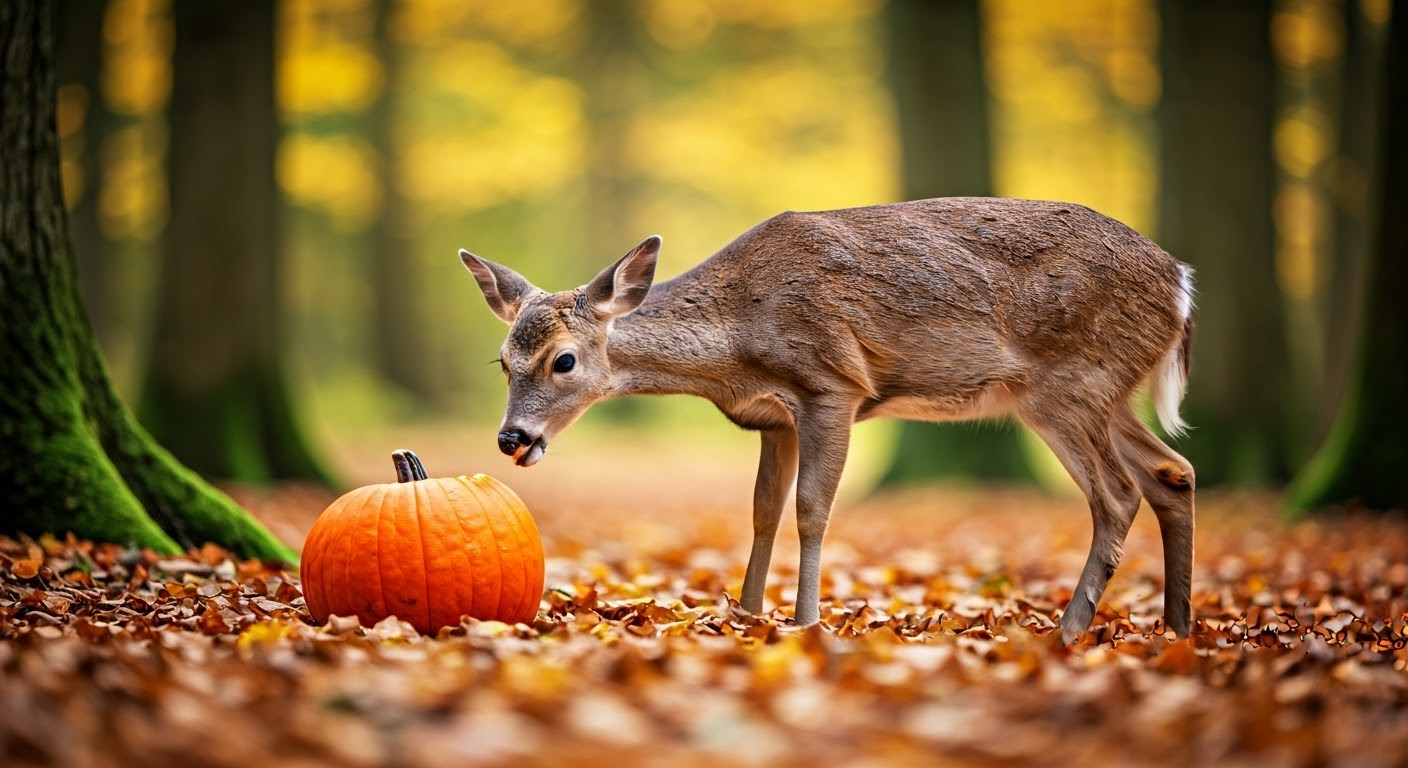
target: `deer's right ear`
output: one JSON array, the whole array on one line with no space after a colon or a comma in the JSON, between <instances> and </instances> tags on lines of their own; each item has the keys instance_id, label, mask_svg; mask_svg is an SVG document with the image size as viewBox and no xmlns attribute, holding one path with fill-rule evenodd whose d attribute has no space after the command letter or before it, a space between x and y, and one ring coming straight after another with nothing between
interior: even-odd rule
<instances>
[{"instance_id":1,"label":"deer's right ear","mask_svg":"<svg viewBox=\"0 0 1408 768\"><path fill-rule=\"evenodd\" d=\"M459 254L463 263L476 280L492 312L506 323L512 324L518 313L524 299L539 291L530 282L509 268L479 257L461 248Z\"/></svg>"}]
</instances>

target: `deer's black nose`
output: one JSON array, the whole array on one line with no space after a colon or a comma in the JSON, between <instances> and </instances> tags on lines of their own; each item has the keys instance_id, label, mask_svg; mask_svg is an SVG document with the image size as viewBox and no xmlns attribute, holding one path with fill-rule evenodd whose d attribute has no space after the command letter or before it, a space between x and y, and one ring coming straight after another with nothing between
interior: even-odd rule
<instances>
[{"instance_id":1,"label":"deer's black nose","mask_svg":"<svg viewBox=\"0 0 1408 768\"><path fill-rule=\"evenodd\" d=\"M501 451L507 455L513 455L520 447L529 446L533 443L533 439L528 436L523 430L518 429L502 430L498 435L498 445Z\"/></svg>"}]
</instances>

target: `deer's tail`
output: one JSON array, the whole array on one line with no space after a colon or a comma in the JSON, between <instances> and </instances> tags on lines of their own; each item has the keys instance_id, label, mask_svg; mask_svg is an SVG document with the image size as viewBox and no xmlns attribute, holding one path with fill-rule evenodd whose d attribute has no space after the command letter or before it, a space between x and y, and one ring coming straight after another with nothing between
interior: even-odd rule
<instances>
[{"instance_id":1,"label":"deer's tail","mask_svg":"<svg viewBox=\"0 0 1408 768\"><path fill-rule=\"evenodd\" d=\"M1165 433L1176 438L1187 431L1188 425L1182 420L1179 409L1185 393L1190 369L1193 324L1192 315L1195 294L1192 279L1192 268L1180 263L1181 274L1178 298L1178 309L1182 322L1180 336L1167 352L1151 378L1150 393L1158 419Z\"/></svg>"}]
</instances>

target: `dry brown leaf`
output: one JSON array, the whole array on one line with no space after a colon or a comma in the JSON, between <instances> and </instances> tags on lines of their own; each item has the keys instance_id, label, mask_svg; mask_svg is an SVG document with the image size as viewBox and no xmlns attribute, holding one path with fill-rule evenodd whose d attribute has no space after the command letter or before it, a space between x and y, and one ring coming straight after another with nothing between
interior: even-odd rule
<instances>
[{"instance_id":1,"label":"dry brown leaf","mask_svg":"<svg viewBox=\"0 0 1408 768\"><path fill-rule=\"evenodd\" d=\"M549 590L531 627L467 619L432 639L393 619L366 629L352 616L311 624L294 573L261 561L237 562L213 546L175 558L56 537L0 541L0 742L33 762L80 764L258 764L269 760L439 766L481 762L683 764L780 763L924 764L938 756L961 763L1046 763L1055 749L1132 765L1332 763L1336 754L1367 764L1394 764L1408 746L1408 523L1359 517L1281 526L1270 503L1220 518L1217 499L1201 501L1194 636L1169 642L1160 621L1162 565L1156 526L1137 524L1090 633L1068 649L1055 623L1086 552L1088 515L1024 496L1019 504L986 492L967 517L924 497L838 516L827 550L821 625L801 630L790 620L795 561L780 553L761 616L743 612L736 599L748 553L745 524L732 541L734 516L714 527L663 526L668 534L616 544L626 513L539 515L549 552ZM591 540L566 541L572 523Z\"/></svg>"}]
</instances>

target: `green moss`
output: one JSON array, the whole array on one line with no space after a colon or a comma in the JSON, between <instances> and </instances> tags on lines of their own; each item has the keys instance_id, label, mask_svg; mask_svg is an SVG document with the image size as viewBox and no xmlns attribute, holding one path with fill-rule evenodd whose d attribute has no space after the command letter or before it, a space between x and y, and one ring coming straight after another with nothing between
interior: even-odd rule
<instances>
[{"instance_id":1,"label":"green moss","mask_svg":"<svg viewBox=\"0 0 1408 768\"><path fill-rule=\"evenodd\" d=\"M175 554L183 547L214 541L241 555L293 560L295 555L230 500L184 468L142 431L113 389L79 300L62 202L55 118L52 42L47 6L27 0L0 4L0 57L9 63L0 76L0 202L0 312L0 470L0 531L73 533L79 537L146 547Z\"/></svg>"},{"instance_id":2,"label":"green moss","mask_svg":"<svg viewBox=\"0 0 1408 768\"><path fill-rule=\"evenodd\" d=\"M102 416L97 421L103 449L118 468L125 482L150 515L178 540L189 546L198 546L210 540L240 555L297 562L296 554L275 538L227 496L208 484L178 461L149 435L116 395L101 360L94 349L89 356L89 383L96 396L95 410Z\"/></svg>"}]
</instances>

